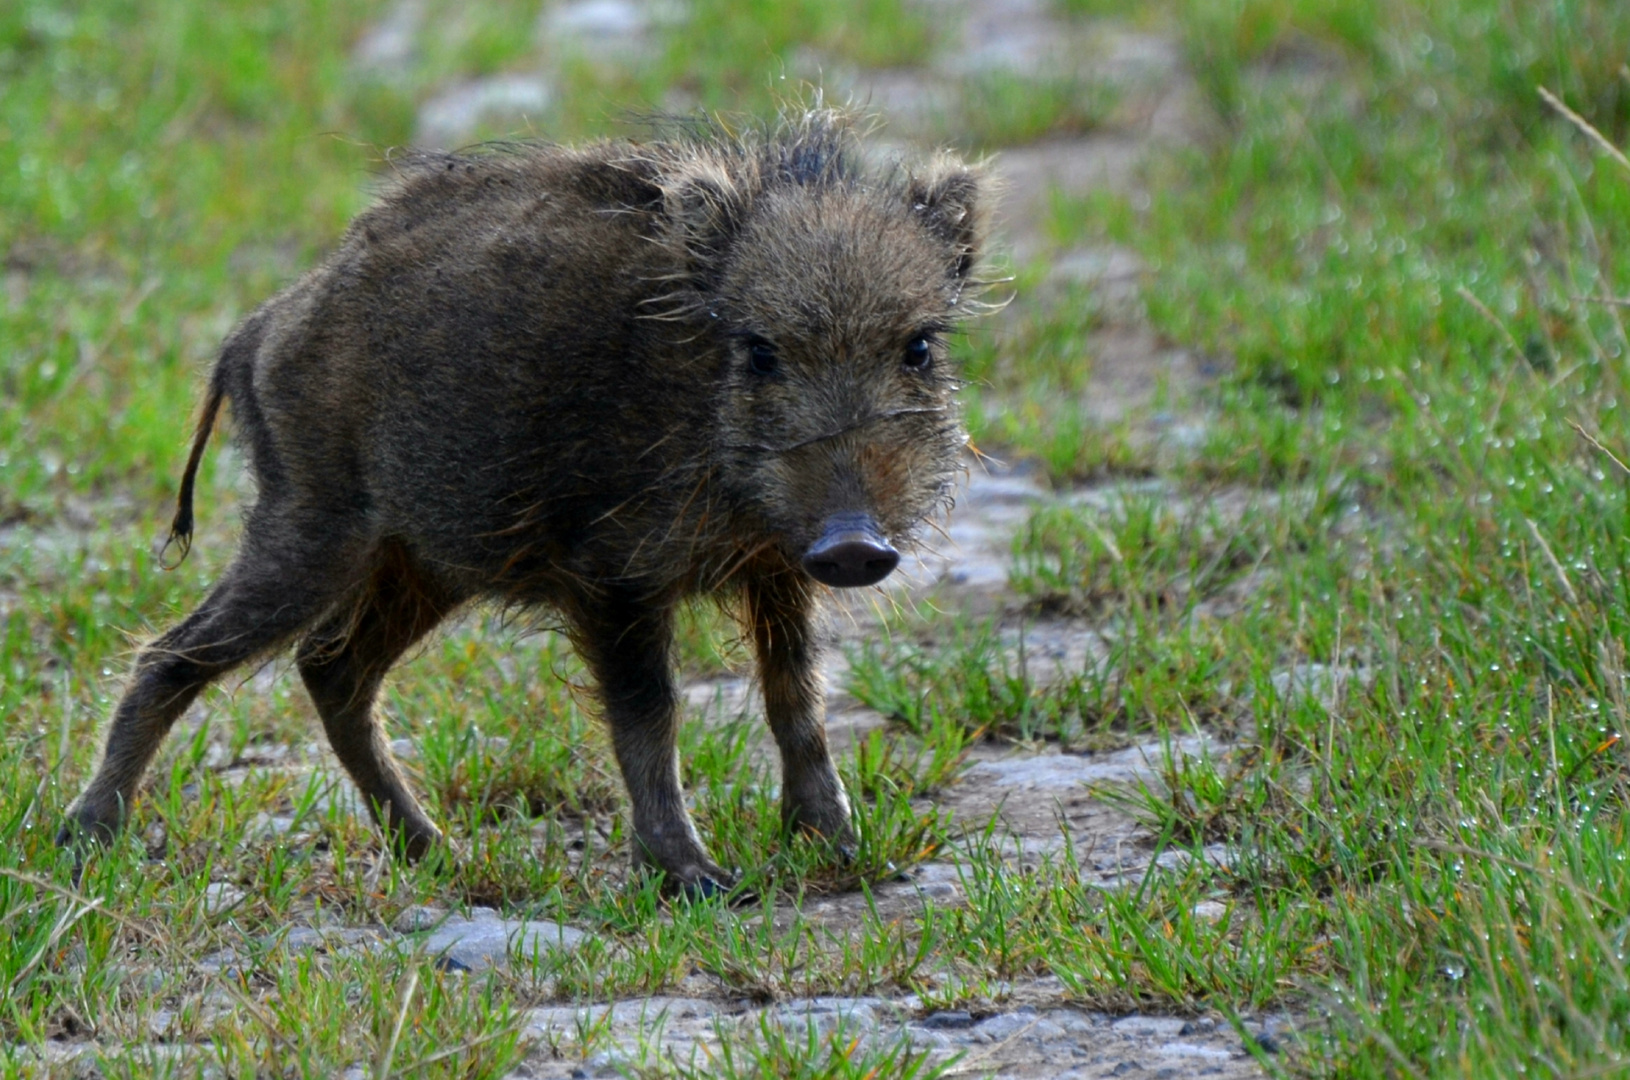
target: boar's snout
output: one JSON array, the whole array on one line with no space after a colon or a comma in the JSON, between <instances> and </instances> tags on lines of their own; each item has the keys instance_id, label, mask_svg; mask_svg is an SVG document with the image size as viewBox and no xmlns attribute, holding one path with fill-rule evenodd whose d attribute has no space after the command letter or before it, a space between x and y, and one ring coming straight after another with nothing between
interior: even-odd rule
<instances>
[{"instance_id":1,"label":"boar's snout","mask_svg":"<svg viewBox=\"0 0 1630 1080\"><path fill-rule=\"evenodd\" d=\"M899 563L899 552L889 543L872 517L866 514L840 514L828 519L821 535L802 557L802 566L809 575L824 584L835 587L860 587L874 584L884 579Z\"/></svg>"}]
</instances>

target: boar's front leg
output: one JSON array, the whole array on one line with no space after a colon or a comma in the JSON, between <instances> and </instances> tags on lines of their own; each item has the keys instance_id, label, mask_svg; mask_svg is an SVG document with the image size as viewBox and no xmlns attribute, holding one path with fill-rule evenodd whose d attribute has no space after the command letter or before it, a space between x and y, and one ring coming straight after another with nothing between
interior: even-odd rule
<instances>
[{"instance_id":1,"label":"boar's front leg","mask_svg":"<svg viewBox=\"0 0 1630 1080\"><path fill-rule=\"evenodd\" d=\"M670 665L673 612L671 608L641 603L627 596L603 598L576 621L579 647L600 685L614 747L630 800L635 836L633 858L636 868L647 866L665 872L669 884L698 897L726 893L732 877L710 859L685 808L677 756L679 704Z\"/></svg>"},{"instance_id":2,"label":"boar's front leg","mask_svg":"<svg viewBox=\"0 0 1630 1080\"><path fill-rule=\"evenodd\" d=\"M825 730L824 680L819 665L819 646L813 627L814 600L808 580L792 572L754 578L747 587L747 603L766 706L766 718L779 747L783 774L783 819L786 829L810 829L852 852L855 842L849 804L829 751Z\"/></svg>"}]
</instances>

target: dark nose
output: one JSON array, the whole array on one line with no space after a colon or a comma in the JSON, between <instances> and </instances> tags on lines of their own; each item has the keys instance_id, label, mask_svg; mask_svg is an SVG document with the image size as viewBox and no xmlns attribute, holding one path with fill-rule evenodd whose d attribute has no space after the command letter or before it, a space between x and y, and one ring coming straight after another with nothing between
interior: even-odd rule
<instances>
[{"instance_id":1,"label":"dark nose","mask_svg":"<svg viewBox=\"0 0 1630 1080\"><path fill-rule=\"evenodd\" d=\"M844 514L829 518L822 534L803 556L802 565L809 575L824 584L835 587L860 587L874 584L884 579L899 564L900 554L884 537L875 521L866 514Z\"/></svg>"}]
</instances>

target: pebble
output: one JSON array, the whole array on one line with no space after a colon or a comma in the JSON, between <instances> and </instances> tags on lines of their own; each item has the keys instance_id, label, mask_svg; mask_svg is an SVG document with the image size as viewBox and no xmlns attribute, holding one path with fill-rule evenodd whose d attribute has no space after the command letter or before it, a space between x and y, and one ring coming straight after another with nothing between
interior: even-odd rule
<instances>
[{"instance_id":1,"label":"pebble","mask_svg":"<svg viewBox=\"0 0 1630 1080\"><path fill-rule=\"evenodd\" d=\"M416 142L426 149L454 149L471 141L483 126L509 125L518 126L524 122L539 120L554 98L553 88L543 77L531 75L498 75L455 85L425 102L418 114Z\"/></svg>"},{"instance_id":2,"label":"pebble","mask_svg":"<svg viewBox=\"0 0 1630 1080\"><path fill-rule=\"evenodd\" d=\"M991 1016L975 1025L970 1034L970 1038L981 1043L1000 1042L1017 1035L1038 1022L1034 1012L1021 1012Z\"/></svg>"},{"instance_id":3,"label":"pebble","mask_svg":"<svg viewBox=\"0 0 1630 1080\"><path fill-rule=\"evenodd\" d=\"M1229 1060L1235 1055L1229 1050L1214 1046L1205 1046L1187 1042L1179 1042L1175 1041L1158 1046L1157 1052L1163 1055L1211 1060Z\"/></svg>"},{"instance_id":4,"label":"pebble","mask_svg":"<svg viewBox=\"0 0 1630 1080\"><path fill-rule=\"evenodd\" d=\"M1290 701L1297 698L1312 698L1325 708L1331 708L1343 694L1368 688L1373 681L1374 673L1369 667L1334 666L1318 663L1302 663L1270 675L1270 682L1277 697L1282 701Z\"/></svg>"},{"instance_id":5,"label":"pebble","mask_svg":"<svg viewBox=\"0 0 1630 1080\"><path fill-rule=\"evenodd\" d=\"M641 6L624 0L578 0L548 10L544 16L544 29L548 37L595 37L618 38L641 34L647 29L649 18Z\"/></svg>"},{"instance_id":6,"label":"pebble","mask_svg":"<svg viewBox=\"0 0 1630 1080\"><path fill-rule=\"evenodd\" d=\"M476 972L508 968L512 955L535 962L549 951L574 949L589 937L584 931L550 921L506 919L490 908L473 908L469 917L453 914L443 916L416 945L418 949L437 958L438 964L448 971ZM414 933L428 922L429 909L409 909L414 913L398 920L397 926Z\"/></svg>"},{"instance_id":7,"label":"pebble","mask_svg":"<svg viewBox=\"0 0 1630 1080\"><path fill-rule=\"evenodd\" d=\"M359 71L385 79L400 79L411 67L417 54L417 38L422 28L426 13L426 0L399 0L388 9L385 16L360 37L352 51L352 62Z\"/></svg>"},{"instance_id":8,"label":"pebble","mask_svg":"<svg viewBox=\"0 0 1630 1080\"><path fill-rule=\"evenodd\" d=\"M246 895L242 889L230 883L222 882L212 882L205 887L203 898L203 905L206 915L217 916L235 907L244 900Z\"/></svg>"},{"instance_id":9,"label":"pebble","mask_svg":"<svg viewBox=\"0 0 1630 1080\"><path fill-rule=\"evenodd\" d=\"M1277 1036L1271 1031L1265 1028L1255 1036L1256 1045L1263 1052L1271 1055L1279 1053L1281 1049L1281 1045Z\"/></svg>"},{"instance_id":10,"label":"pebble","mask_svg":"<svg viewBox=\"0 0 1630 1080\"><path fill-rule=\"evenodd\" d=\"M1182 1034L1187 1022L1181 1018L1137 1015L1131 1015L1115 1021L1111 1029L1121 1036L1138 1037L1174 1038Z\"/></svg>"},{"instance_id":11,"label":"pebble","mask_svg":"<svg viewBox=\"0 0 1630 1080\"><path fill-rule=\"evenodd\" d=\"M1132 783L1157 779L1165 759L1166 745L1151 743L1107 754L1082 755L1057 753L1015 756L998 761L980 762L967 769L965 779L984 778L998 786L1042 790L1068 790L1095 783ZM1184 757L1197 757L1218 749L1213 740L1201 737L1187 737L1171 742L1172 753Z\"/></svg>"}]
</instances>

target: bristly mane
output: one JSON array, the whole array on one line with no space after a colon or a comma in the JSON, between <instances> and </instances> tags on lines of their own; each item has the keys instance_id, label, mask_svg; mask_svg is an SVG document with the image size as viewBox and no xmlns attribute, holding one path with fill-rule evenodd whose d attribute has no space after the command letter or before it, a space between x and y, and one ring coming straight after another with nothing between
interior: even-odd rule
<instances>
[{"instance_id":1,"label":"bristly mane","mask_svg":"<svg viewBox=\"0 0 1630 1080\"><path fill-rule=\"evenodd\" d=\"M856 192L914 209L931 219L934 209L917 204L917 193L946 176L976 176L988 192L992 182L982 163L968 164L949 153L911 154L884 161L869 160L860 143L880 123L875 113L825 105L817 91L809 103L790 101L772 118L748 118L718 114L646 114L630 117L650 133L645 138L608 140L566 152L599 161L595 184L603 189L607 213L655 214L660 242L673 244L678 255L673 273L652 279L667 284L667 290L644 301L641 319L678 322L704 317L711 308L710 289L734 234L759 198L787 188ZM482 198L482 188L526 183L532 163L563 149L541 141L489 142L454 152L408 152L388 159L396 181L384 200L412 198L411 191L445 199L456 186L465 198ZM957 299L946 317L954 322L1004 306L979 299L986 288L1012 279L981 277L964 264ZM987 207L980 201L972 212L983 218Z\"/></svg>"}]
</instances>

